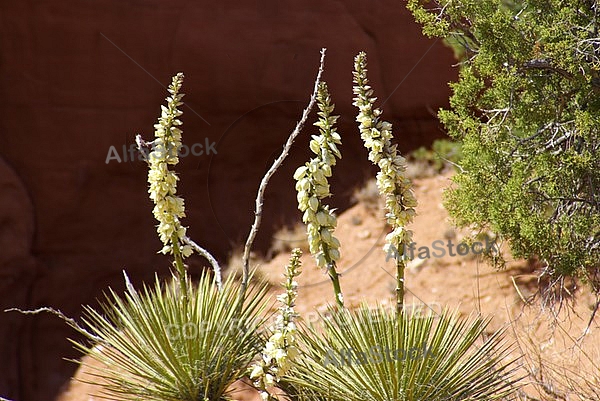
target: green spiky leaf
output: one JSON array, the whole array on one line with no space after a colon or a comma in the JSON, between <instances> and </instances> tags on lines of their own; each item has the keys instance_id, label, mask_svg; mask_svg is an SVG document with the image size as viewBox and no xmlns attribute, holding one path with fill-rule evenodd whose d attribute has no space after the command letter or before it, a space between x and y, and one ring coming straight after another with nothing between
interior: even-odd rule
<instances>
[{"instance_id":1,"label":"green spiky leaf","mask_svg":"<svg viewBox=\"0 0 600 401\"><path fill-rule=\"evenodd\" d=\"M457 314L445 311L439 316L402 313L398 315L388 309L380 307L373 310L364 306L356 312L332 311L334 319L323 318L324 324L320 327L306 327L303 337L303 354L287 383L282 386L296 398L304 400L391 401L421 401L496 400L508 396L516 380L514 376L514 360L508 357L512 346L503 340L503 331L498 331L486 337L485 332L490 320L479 317L459 318Z\"/></svg>"},{"instance_id":2,"label":"green spiky leaf","mask_svg":"<svg viewBox=\"0 0 600 401\"><path fill-rule=\"evenodd\" d=\"M235 381L243 377L248 366L265 341L257 331L263 323L262 313L265 308L266 283L257 287L248 294L246 303L238 314L236 306L239 286L232 278L223 283L223 288L220 292L209 275L203 274L197 286L189 284L188 305L183 305L184 299L181 295L177 284L162 285L158 278L153 286L145 286L139 292L130 287L124 298L120 297L111 289L102 305L103 314L89 307L85 308L83 320L89 328L88 338L100 338L102 342L89 344L75 343L77 348L101 365L88 366L95 379L101 379L103 394L125 400L176 401L219 400L227 399L227 388ZM98 380L89 380L97 385Z\"/></svg>"}]
</instances>

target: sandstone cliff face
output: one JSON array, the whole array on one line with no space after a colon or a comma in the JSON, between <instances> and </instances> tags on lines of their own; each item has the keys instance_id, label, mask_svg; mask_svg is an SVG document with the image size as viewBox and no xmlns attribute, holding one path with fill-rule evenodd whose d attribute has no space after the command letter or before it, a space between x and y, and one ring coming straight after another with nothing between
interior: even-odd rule
<instances>
[{"instance_id":1,"label":"sandstone cliff face","mask_svg":"<svg viewBox=\"0 0 600 401\"><path fill-rule=\"evenodd\" d=\"M149 139L171 76L179 71L185 71L184 144L215 145L211 155L187 155L178 167L182 181L179 190L187 202L189 234L221 259L246 236L253 217L253 201L260 178L280 150L311 93L321 47L328 47L325 76L337 107L344 144L333 187L333 206L346 207L353 187L371 174L355 124L351 96L351 72L353 57L360 50L368 51L371 79L404 152L442 135L432 113L447 102L447 82L455 78L450 50L424 38L400 1L282 1L241 2L229 1L135 0L0 1L0 178L0 308L53 306L76 318L83 304L94 304L108 286L122 290L121 269L126 269L135 284L168 271L168 260L155 253L160 248L146 191L146 166L140 161L124 161L123 148L131 145L137 132ZM55 317L1 313L0 318L0 395L19 401L51 401L76 368L62 357L78 357L65 338L74 334ZM298 219L291 176L296 166L306 160L310 126L305 129L284 168L274 176L266 195L266 213L256 246L265 251L274 227ZM119 153L121 164L115 158L106 163L111 146ZM200 259L191 261L191 269L197 273L205 263Z\"/></svg>"}]
</instances>

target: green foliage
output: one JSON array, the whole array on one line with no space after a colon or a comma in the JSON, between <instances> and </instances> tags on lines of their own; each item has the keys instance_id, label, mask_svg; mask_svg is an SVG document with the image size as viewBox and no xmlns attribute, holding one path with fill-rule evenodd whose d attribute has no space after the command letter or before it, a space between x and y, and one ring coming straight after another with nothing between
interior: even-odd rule
<instances>
[{"instance_id":1,"label":"green foliage","mask_svg":"<svg viewBox=\"0 0 600 401\"><path fill-rule=\"evenodd\" d=\"M490 320L475 317L460 319L457 314L444 311L440 316L403 313L399 314L382 307L375 309L364 306L355 312L331 310L333 318L322 317L323 327L305 327L301 334L302 350L301 357L285 388L298 400L324 400L329 399L355 401L376 400L402 401L441 400L447 401L466 400L496 400L508 395L515 380L514 371L514 361L506 360L511 347L503 339L503 331L498 331L479 342ZM301 389L301 394L294 394L295 389Z\"/></svg>"},{"instance_id":2,"label":"green foliage","mask_svg":"<svg viewBox=\"0 0 600 401\"><path fill-rule=\"evenodd\" d=\"M444 139L440 139L433 142L431 149L428 149L423 146L415 150L409 155L412 160L430 165L434 168L435 171L440 172L445 168L458 163L462 157L461 143Z\"/></svg>"},{"instance_id":3,"label":"green foliage","mask_svg":"<svg viewBox=\"0 0 600 401\"><path fill-rule=\"evenodd\" d=\"M144 287L140 293L129 286L123 299L111 290L102 306L103 314L89 307L85 307L84 320L90 331L82 333L95 342L91 345L76 343L77 348L98 362L101 366L89 366L95 376L104 380L103 391L105 395L124 400L180 401L217 400L227 399L227 388L235 381L243 377L252 359L261 350L264 340L257 330L264 321L260 316L265 308L266 284L255 288L248 294L248 301L239 315L235 307L240 286L231 279L227 280L220 292L210 274L203 274L196 287L188 283L188 298L183 298L177 280L167 285L162 285L157 278L154 287Z\"/></svg>"},{"instance_id":4,"label":"green foliage","mask_svg":"<svg viewBox=\"0 0 600 401\"><path fill-rule=\"evenodd\" d=\"M509 240L514 257L540 256L547 264L545 272L558 281L567 276L577 276L589 281L595 291L599 291L600 245L600 140L600 40L598 36L598 13L600 6L590 0L541 0L519 1L478 0L428 1L410 0L408 6L427 35L445 37L462 57L459 81L452 84L451 110L441 110L439 116L452 138L463 142L461 170L454 178L455 186L446 193L445 205L459 225L472 225L480 229L489 228Z\"/></svg>"}]
</instances>

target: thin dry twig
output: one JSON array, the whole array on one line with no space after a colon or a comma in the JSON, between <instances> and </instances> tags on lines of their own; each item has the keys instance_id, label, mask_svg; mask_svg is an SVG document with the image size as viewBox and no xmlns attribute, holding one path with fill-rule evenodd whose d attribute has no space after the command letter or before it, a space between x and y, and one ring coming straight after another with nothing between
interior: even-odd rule
<instances>
[{"instance_id":1,"label":"thin dry twig","mask_svg":"<svg viewBox=\"0 0 600 401\"><path fill-rule=\"evenodd\" d=\"M532 303L526 299L523 295L518 286L514 278L514 276L510 276L511 280L516 291L522 301L525 305L529 305Z\"/></svg>"},{"instance_id":2,"label":"thin dry twig","mask_svg":"<svg viewBox=\"0 0 600 401\"><path fill-rule=\"evenodd\" d=\"M216 259L206 250L198 245L192 240L188 237L186 235L183 239L184 242L189 245L200 255L207 259L211 265L214 272L215 276L216 283L219 290L222 290L222 282L221 269Z\"/></svg>"},{"instance_id":3,"label":"thin dry twig","mask_svg":"<svg viewBox=\"0 0 600 401\"><path fill-rule=\"evenodd\" d=\"M577 338L577 342L579 342L590 332L590 328L600 307L600 298L597 298L597 299L589 320L587 324L580 337Z\"/></svg>"},{"instance_id":4,"label":"thin dry twig","mask_svg":"<svg viewBox=\"0 0 600 401\"><path fill-rule=\"evenodd\" d=\"M244 298L248 283L249 275L249 262L251 249L259 228L262 216L263 199L267 184L274 173L281 165L287 156L295 139L303 128L306 121L316 102L316 98L324 67L324 61L326 49L322 48L319 68L310 100L295 128L288 138L280 155L273 163L262 179L258 191L255 203L255 218L244 248L243 260L243 274L238 302L240 308Z\"/></svg>"},{"instance_id":5,"label":"thin dry twig","mask_svg":"<svg viewBox=\"0 0 600 401\"><path fill-rule=\"evenodd\" d=\"M523 368L527 371L529 378L529 384L533 385L542 400L558 400L567 401L573 399L584 401L597 400L600 393L596 390L597 386L598 375L583 371L579 372L574 370L575 368L553 362L542 355L542 350L529 331L525 330L517 332L516 319L510 315L510 322L517 345L524 358ZM594 363L594 359L582 348L578 341L569 334L569 330L564 328L560 322L552 321L554 325L564 333L574 345L568 349L578 348L580 352L578 360L580 364L583 356L597 369L598 365ZM525 399L535 399L530 396ZM520 394L522 399L525 394Z\"/></svg>"},{"instance_id":6,"label":"thin dry twig","mask_svg":"<svg viewBox=\"0 0 600 401\"><path fill-rule=\"evenodd\" d=\"M70 318L65 315L59 310L47 307L42 307L34 310L23 310L16 308L5 309L4 312L11 312L15 311L27 315L31 314L33 315L41 313L46 312L56 315L76 330L85 335L89 338L102 343L102 339L90 333L79 325L74 319Z\"/></svg>"}]
</instances>

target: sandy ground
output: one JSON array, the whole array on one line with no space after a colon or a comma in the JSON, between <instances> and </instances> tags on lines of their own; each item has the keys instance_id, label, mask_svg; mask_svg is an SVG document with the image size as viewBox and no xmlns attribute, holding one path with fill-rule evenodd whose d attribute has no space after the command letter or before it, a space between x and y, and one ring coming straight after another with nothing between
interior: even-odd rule
<instances>
[{"instance_id":1,"label":"sandy ground","mask_svg":"<svg viewBox=\"0 0 600 401\"><path fill-rule=\"evenodd\" d=\"M514 355L526 354L521 360L522 372L532 371L536 375L527 377L524 391L534 399L543 400L562 399L548 395L554 391L565 400L576 400L573 391L581 391L584 379L595 371L600 378L600 334L598 317L593 322L587 335L578 341L590 319L594 299L583 288L577 289L577 301L571 303L554 316L547 310L542 313L536 300L527 307L524 302L535 290L536 281L531 274L532 270L527 261L511 259L503 246L502 249L508 262L505 269L497 271L470 250L468 254L462 256L457 254L456 246L468 232L454 229L441 203L443 189L451 184L447 174L414 181L415 191L419 203L417 216L412 226L416 248L427 246L433 254L435 240L438 248L443 242L446 256L412 260L406 274L406 304L425 310L430 308L437 312L443 307L456 308L465 315L477 312L493 317L489 329L494 330L507 326L507 339L516 342ZM342 257L338 264L346 306L352 308L363 302L394 305L395 269L392 259L387 260L382 248L387 229L376 197L363 197L362 201L340 215L336 235L341 242ZM297 309L306 320L317 320L316 311L322 311L333 302L333 292L327 277L316 268L311 256L306 253L303 257L303 272L298 281L300 285ZM90 401L98 399L96 386L77 382L78 378L85 376L85 369L80 369L66 390L56 401ZM259 273L276 285L282 280L283 266L287 264L290 253L282 252L270 261L259 266ZM276 239L279 243L286 242L295 247L294 237ZM247 392L239 392L239 400L254 398ZM448 241L454 243L453 256L449 256ZM544 382L546 391L533 383L540 380ZM569 380L574 380L573 390L569 390Z\"/></svg>"}]
</instances>

